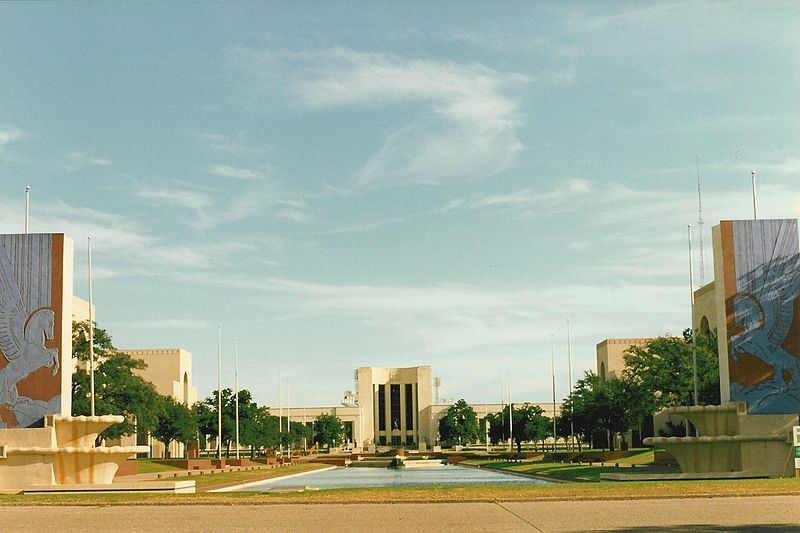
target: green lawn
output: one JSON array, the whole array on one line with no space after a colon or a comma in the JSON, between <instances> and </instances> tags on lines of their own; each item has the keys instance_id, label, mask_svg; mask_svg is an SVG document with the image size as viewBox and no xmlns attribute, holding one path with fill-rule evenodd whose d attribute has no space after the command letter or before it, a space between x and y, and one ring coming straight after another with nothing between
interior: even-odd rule
<instances>
[{"instance_id":1,"label":"green lawn","mask_svg":"<svg viewBox=\"0 0 800 533\"><path fill-rule=\"evenodd\" d=\"M139 474L143 474L181 470L180 468L175 466L157 463L152 459L138 459Z\"/></svg>"},{"instance_id":2,"label":"green lawn","mask_svg":"<svg viewBox=\"0 0 800 533\"><path fill-rule=\"evenodd\" d=\"M569 481L599 481L601 473L656 473L679 472L678 467L648 466L641 466L636 468L592 465L581 465L570 463L554 463L532 462L519 463L515 462L491 460L474 460L463 463L468 465L497 470L501 470L537 476L549 477ZM645 457L635 456L627 459L636 464L648 464Z\"/></svg>"},{"instance_id":3,"label":"green lawn","mask_svg":"<svg viewBox=\"0 0 800 533\"><path fill-rule=\"evenodd\" d=\"M266 505L276 503L319 503L338 504L361 503L435 502L496 501L552 501L669 498L693 498L722 496L783 495L800 495L800 478L777 479L723 480L718 481L565 483L544 485L502 485L403 487L360 489L339 489L277 494L253 492L178 494L145 494L17 495L0 495L0 505L205 505L211 504L228 505ZM288 467L269 471L289 472Z\"/></svg>"}]
</instances>

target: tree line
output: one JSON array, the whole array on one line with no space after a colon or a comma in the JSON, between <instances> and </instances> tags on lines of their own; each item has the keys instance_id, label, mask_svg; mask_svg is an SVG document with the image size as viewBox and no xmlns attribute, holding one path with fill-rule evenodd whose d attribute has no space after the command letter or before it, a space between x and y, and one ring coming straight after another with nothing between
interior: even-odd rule
<instances>
[{"instance_id":1,"label":"tree line","mask_svg":"<svg viewBox=\"0 0 800 533\"><path fill-rule=\"evenodd\" d=\"M542 442L551 437L567 439L574 433L579 451L585 443L592 447L614 449L617 437L626 448L629 434L640 436L646 423L656 412L667 407L694 404L692 349L692 331L687 329L681 337L663 336L629 348L624 355L624 367L619 376L601 377L590 370L578 381L563 402L560 415L555 419L555 436L553 432L553 419L546 416L539 406L529 404L506 406L503 411L487 415L483 421L479 421L475 412L463 399L450 407L439 423L439 433L443 444L449 445L473 443L485 439L485 423L489 424L488 434L491 443L505 442L511 436L520 452L522 442ZM698 405L720 404L717 338L715 332L695 335L698 384ZM686 435L686 426L669 428L674 436Z\"/></svg>"},{"instance_id":2,"label":"tree line","mask_svg":"<svg viewBox=\"0 0 800 533\"><path fill-rule=\"evenodd\" d=\"M124 421L108 428L97 438L114 440L127 435L148 433L163 443L168 451L172 442L182 443L187 448L197 442L202 449L207 447L207 436L217 437L218 429L218 402L216 389L207 398L190 406L158 393L154 385L134 372L146 368L145 363L117 350L105 329L94 327L95 376L95 414L100 415L123 415ZM298 448L310 443L331 446L341 445L344 440L344 425L338 417L326 414L317 416L309 427L300 422L292 421L287 429L285 419L281 431L279 418L269 413L269 407L256 404L248 390L240 390L238 396L240 445L249 446L253 456L257 450L273 450L281 446ZM231 388L222 389L222 448L229 457L231 445L236 441L235 428L236 395ZM90 377L87 369L75 369L72 380L72 409L74 415L89 415L91 411L90 400ZM73 322L73 354L78 360L89 363L89 322Z\"/></svg>"}]
</instances>

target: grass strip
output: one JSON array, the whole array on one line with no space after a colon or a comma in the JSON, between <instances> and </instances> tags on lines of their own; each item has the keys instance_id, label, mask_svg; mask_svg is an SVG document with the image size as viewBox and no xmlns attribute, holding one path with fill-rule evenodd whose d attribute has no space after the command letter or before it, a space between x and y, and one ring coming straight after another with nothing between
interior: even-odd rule
<instances>
[{"instance_id":1,"label":"grass strip","mask_svg":"<svg viewBox=\"0 0 800 533\"><path fill-rule=\"evenodd\" d=\"M351 489L337 489L277 494L250 492L179 494L104 494L38 495L0 495L0 505L88 505L231 505L414 503L502 502L596 500L660 499L708 497L800 495L800 479L787 478L783 479L722 480L705 481L564 483L560 484L532 485L430 486ZM278 470L288 473L289 467Z\"/></svg>"}]
</instances>

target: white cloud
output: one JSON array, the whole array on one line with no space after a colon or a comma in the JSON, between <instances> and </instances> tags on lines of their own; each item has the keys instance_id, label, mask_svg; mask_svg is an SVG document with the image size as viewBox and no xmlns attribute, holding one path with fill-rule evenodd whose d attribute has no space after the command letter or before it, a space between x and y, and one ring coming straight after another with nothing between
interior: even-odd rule
<instances>
[{"instance_id":1,"label":"white cloud","mask_svg":"<svg viewBox=\"0 0 800 533\"><path fill-rule=\"evenodd\" d=\"M148 190L137 193L140 197L161 203L174 204L196 210L200 210L207 207L211 204L209 196L205 194L182 190Z\"/></svg>"},{"instance_id":2,"label":"white cloud","mask_svg":"<svg viewBox=\"0 0 800 533\"><path fill-rule=\"evenodd\" d=\"M254 181L266 179L267 175L264 171L240 167L236 167L227 165L214 165L209 168L210 173L221 177L238 179L241 180Z\"/></svg>"},{"instance_id":3,"label":"white cloud","mask_svg":"<svg viewBox=\"0 0 800 533\"><path fill-rule=\"evenodd\" d=\"M113 162L108 159L91 156L81 151L74 151L66 155L70 161L69 167L74 170L87 166L110 166Z\"/></svg>"},{"instance_id":4,"label":"white cloud","mask_svg":"<svg viewBox=\"0 0 800 533\"><path fill-rule=\"evenodd\" d=\"M108 322L108 326L121 326L140 329L173 329L196 330L204 330L209 328L209 324L207 320L197 319L167 318L163 319L159 319L129 322Z\"/></svg>"},{"instance_id":5,"label":"white cloud","mask_svg":"<svg viewBox=\"0 0 800 533\"><path fill-rule=\"evenodd\" d=\"M13 141L20 139L23 135L21 130L13 126L9 125L4 125L0 124L0 155L4 150L5 146Z\"/></svg>"},{"instance_id":6,"label":"white cloud","mask_svg":"<svg viewBox=\"0 0 800 533\"><path fill-rule=\"evenodd\" d=\"M290 64L294 78L293 91L308 107L323 108L356 105L363 109L415 104L415 112L404 114L399 126L384 137L381 148L366 161L356 177L361 183L408 182L434 183L449 180L477 179L498 173L509 167L523 146L516 133L519 123L516 101L506 93L506 89L527 79L519 75L505 75L478 64L464 65L442 60L408 60L392 54L363 53L343 48L337 48L313 54L260 54L240 50L238 54L249 70L268 80L267 72L271 73L277 63Z\"/></svg>"}]
</instances>

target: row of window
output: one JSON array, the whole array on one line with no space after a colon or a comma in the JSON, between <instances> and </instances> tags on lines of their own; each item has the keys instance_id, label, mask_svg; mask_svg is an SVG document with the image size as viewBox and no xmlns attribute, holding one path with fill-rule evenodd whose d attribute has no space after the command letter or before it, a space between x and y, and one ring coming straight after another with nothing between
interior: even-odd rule
<instances>
[{"instance_id":1,"label":"row of window","mask_svg":"<svg viewBox=\"0 0 800 533\"><path fill-rule=\"evenodd\" d=\"M389 384L390 408L390 425L392 430L399 430L401 427L401 413L400 384ZM410 430L414 430L414 405L413 384L405 384L405 421L406 429ZM378 413L379 431L386 431L386 385L382 384L378 386Z\"/></svg>"}]
</instances>

